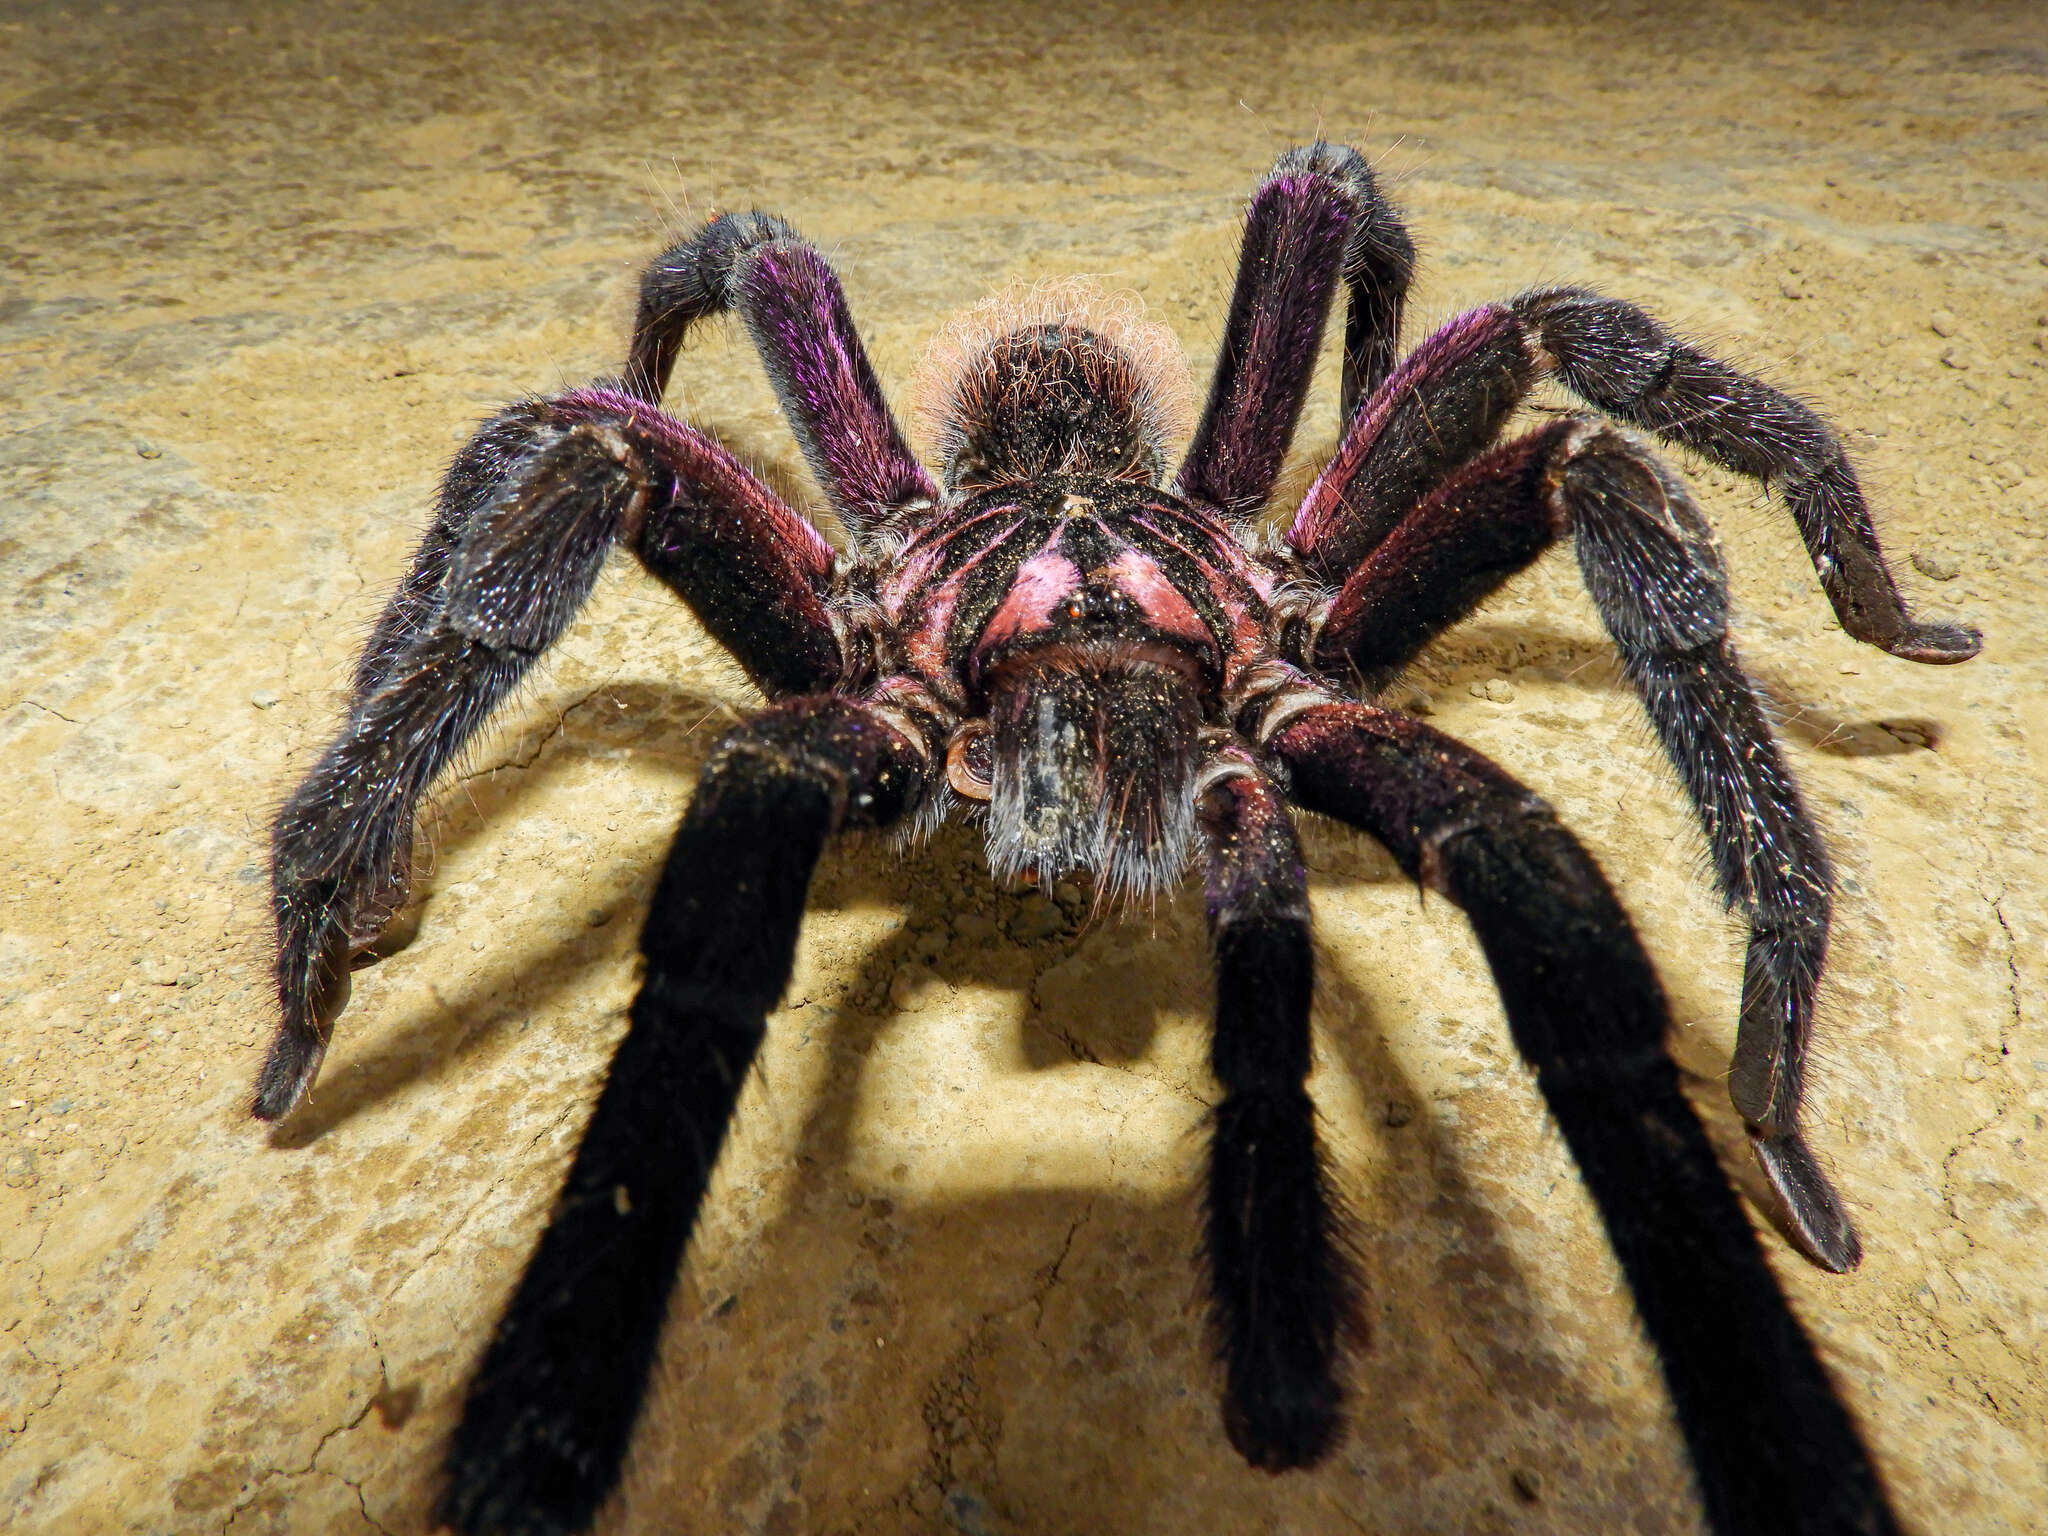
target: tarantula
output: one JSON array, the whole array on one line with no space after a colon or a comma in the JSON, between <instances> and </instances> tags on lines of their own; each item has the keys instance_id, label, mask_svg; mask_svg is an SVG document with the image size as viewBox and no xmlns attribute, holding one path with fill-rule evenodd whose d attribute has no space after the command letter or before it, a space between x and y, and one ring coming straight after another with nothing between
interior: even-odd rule
<instances>
[{"instance_id":1,"label":"tarantula","mask_svg":"<svg viewBox=\"0 0 2048 1536\"><path fill-rule=\"evenodd\" d=\"M1594 1196L1666 1380L1717 1533L1895 1531L1878 1475L1770 1270L1664 1049L1669 1014L1653 969L1602 872L1542 801L1473 749L1371 699L1434 637L1567 535L1623 666L1698 814L1721 895L1750 928L1731 1093L1792 1241L1830 1271L1859 1261L1855 1228L1801 1134L1800 1101L1830 920L1830 862L1728 637L1726 581L1712 531L1682 482L1617 420L1769 485L1793 516L1844 629L1898 658L1946 664L1975 654L1977 633L1908 616L1843 447L1814 411L1686 343L1631 303L1556 287L1464 313L1397 357L1414 246L1359 153L1319 142L1285 153L1253 193L1214 382L1177 470L1185 369L1171 335L1098 292L1062 287L984 304L935 345L922 386L938 479L905 446L828 263L784 221L757 213L719 216L647 268L624 376L502 410L456 455L421 547L356 666L346 724L277 816L272 845L280 1026L254 1094L254 1114L275 1121L306 1097L347 994L351 960L405 902L420 796L571 620L616 544L672 588L771 701L714 749L658 880L640 941L646 973L558 1204L471 1385L437 1515L466 1533L580 1531L616 1483L671 1292L735 1104L791 968L809 880L827 837L845 828L928 830L956 809L981 817L998 878L1090 877L1108 899L1155 895L1201 866L1213 952L1215 1108L1203 1239L1230 1444L1273 1472L1316 1464L1340 1435L1340 1352L1354 1298L1310 1099L1311 912L1290 805L1349 822L1469 914L1515 1037ZM721 312L740 317L847 541L844 554L712 439L658 404L688 328ZM1338 287L1345 289L1340 448L1278 532L1263 527ZM1591 406L1501 442L1506 423L1546 379Z\"/></svg>"}]
</instances>

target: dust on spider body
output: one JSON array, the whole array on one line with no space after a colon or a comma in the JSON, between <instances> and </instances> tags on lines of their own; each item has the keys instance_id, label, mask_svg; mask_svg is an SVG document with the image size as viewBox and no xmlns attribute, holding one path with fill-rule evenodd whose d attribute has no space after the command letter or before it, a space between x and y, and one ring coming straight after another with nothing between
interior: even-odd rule
<instances>
[{"instance_id":1,"label":"dust on spider body","mask_svg":"<svg viewBox=\"0 0 2048 1536\"><path fill-rule=\"evenodd\" d=\"M979 816L997 879L1091 878L1108 901L1149 898L1201 872L1217 996L1211 1064L1217 1082L1202 1238L1228 1442L1252 1465L1274 1472L1323 1463L1341 1436L1357 1292L1308 1097L1311 915L1293 807L1345 820L1466 911L1497 980L1512 1033L1590 1188L1660 1364L1718 1533L1893 1531L1879 1477L1772 1274L1663 1049L1668 1013L1653 969L1601 871L1540 800L1479 754L1371 695L1546 548L1569 541L1622 665L1695 809L1720 892L1750 935L1730 1091L1785 1235L1817 1265L1842 1271L1861 1255L1852 1220L1805 1138L1801 1099L1833 900L1828 857L1730 639L1725 575L1710 527L1681 480L1617 420L1767 483L1796 523L1847 632L1908 661L1964 661L1975 632L1914 620L1899 597L1841 442L1811 409L1674 336L1636 306L1581 289L1549 288L1468 312L1399 354L1414 246L1362 156L1321 142L1285 153L1253 194L1221 349L1199 414L1171 333L1085 284L1050 285L994 299L941 333L917 388L935 478L898 430L831 267L783 221L757 214L718 217L649 266L623 376L503 410L455 458L421 548L362 653L344 726L277 817L272 844L280 1027L256 1090L259 1117L289 1114L317 1075L354 956L405 902L419 797L573 618L615 545L675 591L771 701L714 750L663 868L640 940L646 975L558 1204L473 1380L438 1515L467 1533L583 1530L618 1480L675 1278L740 1091L792 966L810 873L828 836L862 826L915 835L957 811ZM688 328L720 312L745 324L847 543L843 553L718 444L659 405ZM1266 519L1330 313L1344 294L1340 446L1298 505ZM1511 419L1546 379L1585 404L1514 436Z\"/></svg>"}]
</instances>

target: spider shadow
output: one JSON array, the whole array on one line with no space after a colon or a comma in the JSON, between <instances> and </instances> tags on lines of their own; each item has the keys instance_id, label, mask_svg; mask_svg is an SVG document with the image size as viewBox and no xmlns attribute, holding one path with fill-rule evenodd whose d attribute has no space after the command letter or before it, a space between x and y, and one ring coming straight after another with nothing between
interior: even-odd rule
<instances>
[{"instance_id":1,"label":"spider shadow","mask_svg":"<svg viewBox=\"0 0 2048 1536\"><path fill-rule=\"evenodd\" d=\"M524 804L578 771L628 757L654 761L676 784L676 819L682 814L698 772L725 729L700 729L710 717L730 718L723 700L658 684L620 683L599 690L559 712L552 730L532 710L508 723L504 735L516 744L536 732L542 739L531 755L470 771L440 791L422 819L412 895L356 970L399 981L403 970L434 963L427 953L400 960L423 931L435 937L436 875L488 831L512 825ZM433 1011L400 1023L384 1022L375 1045L331 1059L308 1101L268 1135L272 1148L296 1151L415 1083L437 1081L513 1022L534 1016L594 968L609 965L628 971L636 962L635 938L668 840L666 828L632 874L600 874L595 864L580 889L606 886L601 896L563 914L563 936L538 951L525 950L510 976L496 969L449 997L428 981ZM350 1015L338 1026L345 1039Z\"/></svg>"},{"instance_id":2,"label":"spider shadow","mask_svg":"<svg viewBox=\"0 0 2048 1536\"><path fill-rule=\"evenodd\" d=\"M1530 673L1584 690L1613 693L1635 703L1610 642L1528 624L1476 621L1459 625L1427 649L1410 671L1410 677L1444 687L1466 674L1496 669ZM1743 656L1743 668L1764 698L1776 732L1812 750L1836 757L1892 756L1937 749L1947 730L1940 721L1920 716L1892 716L1854 720L1801 696L1799 690L1750 653Z\"/></svg>"},{"instance_id":3,"label":"spider shadow","mask_svg":"<svg viewBox=\"0 0 2048 1536\"><path fill-rule=\"evenodd\" d=\"M1256 1528L1286 1509L1415 1481L1417 1425L1458 1424L1460 1500L1481 1508L1503 1494L1487 1484L1531 1417L1558 1415L1578 1426L1576 1446L1611 1438L1625 1457L1640 1447L1540 1338L1539 1315L1492 1209L1376 1026L1373 1007L1326 951L1317 996L1318 1041L1368 1104L1389 1106L1354 1229L1373 1340L1349 1362L1355 1411L1348 1441L1321 1471L1278 1481L1244 1466L1223 1438L1197 1258L1207 1113L1160 1153L1174 1174L1157 1198L1130 1183L1006 1189L1001 1172L975 1192L910 1198L866 1180L870 1053L907 1019L887 1004L892 980L920 956L916 934L947 915L945 893L962 873L983 878L978 847L943 836L896 873L909 922L866 952L828 1035L821 1093L803 1107L792 1158L780 1173L721 1175L758 1192L761 1178L786 1180L776 1215L687 1263L625 1487L603 1529L625 1531L701 1516L747 1528L816 1527L820 1507L843 1508L831 1527L903 1501L951 1512L954 1527L995 1532L1036 1529L1030 1510L1086 1508L1086 1529L1139 1529L1197 1479L1232 1511L1213 1528ZM1026 1074L1058 1067L1109 1072L1184 1028L1143 997L1039 1024L1052 996L1044 984L1082 945L1049 960L1041 954L1015 1026ZM1156 941L1205 993L1208 962L1194 898ZM985 977L982 963L956 946L928 964L940 981ZM1146 1425L1146 1453L1134 1457L1104 1425ZM1415 1529L1446 1491L1441 1480L1413 1493ZM948 1098L938 1093L929 1134L948 1146Z\"/></svg>"}]
</instances>

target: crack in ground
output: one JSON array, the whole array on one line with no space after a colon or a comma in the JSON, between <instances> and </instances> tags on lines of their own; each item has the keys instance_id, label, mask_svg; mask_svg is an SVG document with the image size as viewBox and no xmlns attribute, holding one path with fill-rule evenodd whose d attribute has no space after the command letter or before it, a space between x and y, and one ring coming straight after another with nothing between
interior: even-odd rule
<instances>
[{"instance_id":1,"label":"crack in ground","mask_svg":"<svg viewBox=\"0 0 2048 1536\"><path fill-rule=\"evenodd\" d=\"M46 1360L37 1354L25 1333L18 1345L34 1364L52 1372L56 1379L47 1398L40 1403L24 1404L20 1428L11 1430L12 1440L10 1446L25 1437L33 1420L58 1400L65 1386L66 1370L52 1361ZM39 1294L41 1289L39 1277L35 1286Z\"/></svg>"},{"instance_id":2,"label":"crack in ground","mask_svg":"<svg viewBox=\"0 0 2048 1536\"><path fill-rule=\"evenodd\" d=\"M1062 1269L1072 1250L1077 1234L1093 1216L1095 1202L1092 1197L1079 1217L1071 1223L1058 1253L1049 1264L1041 1269L1041 1279L1031 1295L1016 1307L1002 1309L984 1316L982 1325L984 1329L998 1316L1011 1311L1020 1310L1023 1305L1032 1305L1035 1309L1033 1328L1035 1333L1042 1327L1045 1304L1052 1290L1058 1283Z\"/></svg>"},{"instance_id":3,"label":"crack in ground","mask_svg":"<svg viewBox=\"0 0 2048 1536\"><path fill-rule=\"evenodd\" d=\"M237 1504L223 1524L222 1533L226 1536L242 1513L253 1506L263 1484L277 1480L289 1481L317 1474L332 1477L355 1492L365 1518L377 1530L384 1532L385 1528L368 1513L361 1485L337 1473L324 1472L318 1465L319 1457L333 1439L360 1426L386 1397L391 1387L388 1363L375 1336L369 1341L377 1355L379 1370L379 1389L367 1396L361 1408L341 1423L321 1433L304 1467L265 1467L246 1483L248 1497Z\"/></svg>"},{"instance_id":4,"label":"crack in ground","mask_svg":"<svg viewBox=\"0 0 2048 1536\"><path fill-rule=\"evenodd\" d=\"M1062 1046L1074 1061L1119 1072L1147 1083L1171 1096L1183 1099L1207 1112L1213 1112L1215 1105L1185 1080L1166 1077L1158 1073L1141 1070L1145 1065L1144 1057L1134 1061L1105 1060L1098 1056L1082 1041L1039 1012L1024 1020L1024 1028L1038 1030Z\"/></svg>"},{"instance_id":5,"label":"crack in ground","mask_svg":"<svg viewBox=\"0 0 2048 1536\"><path fill-rule=\"evenodd\" d=\"M518 755L482 768L460 773L448 782L448 787L462 787L476 779L490 776L501 770L524 771L532 766L555 739L563 733L569 716L589 703L612 684L614 676L605 680L574 700L561 711L550 728L527 754Z\"/></svg>"},{"instance_id":6,"label":"crack in ground","mask_svg":"<svg viewBox=\"0 0 2048 1536\"><path fill-rule=\"evenodd\" d=\"M0 707L0 713L4 713L18 707L25 705L35 708L73 725L82 725L90 722L75 719L33 698L24 697Z\"/></svg>"},{"instance_id":7,"label":"crack in ground","mask_svg":"<svg viewBox=\"0 0 2048 1536\"><path fill-rule=\"evenodd\" d=\"M2001 884L1994 894L1981 892L2004 939L2008 1008L1997 1029L1998 1057L1987 1077L1994 1102L1993 1113L1958 1139L1941 1160L1941 1200L1952 1229L1962 1238L1969 1256L1981 1251L1980 1245L1969 1231L1955 1192L1955 1162L1999 1124L2023 1097L2004 1069L2010 1058L2012 1039L2024 1029L2017 937L2002 907L2007 893ZM1957 1353L1955 1337L1939 1315L1942 1298L1923 1282L1935 1301L1924 1319L1930 1341L1955 1366L1955 1379L1967 1382L1994 1417L2008 1423L2022 1405L2005 1406L1986 1382L1981 1368L1974 1368ZM1995 1319L1980 1310L1978 1320L1981 1326L1970 1330L1966 1337L1989 1336L1996 1340L2018 1372L2019 1385L2039 1391L2038 1370ZM1955 1296L1967 1303L1974 1293L1958 1276L1956 1263L1943 1254L1933 1261Z\"/></svg>"},{"instance_id":8,"label":"crack in ground","mask_svg":"<svg viewBox=\"0 0 2048 1536\"><path fill-rule=\"evenodd\" d=\"M482 1192L425 1254L403 1276L384 1299L384 1305L389 1306L407 1285L425 1271L427 1264L441 1254L455 1237L513 1174L505 1171L490 1181ZM586 1107L579 1102L572 1102L564 1107L554 1120L533 1136L528 1147L536 1147L549 1136L557 1132L570 1117Z\"/></svg>"},{"instance_id":9,"label":"crack in ground","mask_svg":"<svg viewBox=\"0 0 2048 1536\"><path fill-rule=\"evenodd\" d=\"M350 1479L335 1474L344 1485L356 1493L359 1510L365 1522L382 1536L393 1536L393 1533L371 1514L368 1509L365 1493L362 1485Z\"/></svg>"},{"instance_id":10,"label":"crack in ground","mask_svg":"<svg viewBox=\"0 0 2048 1536\"><path fill-rule=\"evenodd\" d=\"M1960 1138L1943 1159L1942 1197L1945 1209L1973 1250L1977 1245L1965 1230L1952 1190L1954 1159L2000 1122L2018 1100L2019 1092L2007 1080L2003 1070L1998 1070L1995 1077L1989 1076L1995 1107L1992 1115ZM2004 892L1984 897L2005 939L2009 1012L1997 1030L1999 1069L2010 1059L2011 1035L2023 1028L2016 938L2003 911Z\"/></svg>"}]
</instances>

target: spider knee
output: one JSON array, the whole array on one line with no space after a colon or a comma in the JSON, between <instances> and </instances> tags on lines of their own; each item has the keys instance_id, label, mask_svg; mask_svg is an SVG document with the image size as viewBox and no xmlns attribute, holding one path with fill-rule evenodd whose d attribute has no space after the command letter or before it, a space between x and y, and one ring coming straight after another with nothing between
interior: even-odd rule
<instances>
[{"instance_id":1,"label":"spider knee","mask_svg":"<svg viewBox=\"0 0 2048 1536\"><path fill-rule=\"evenodd\" d=\"M1377 188L1369 164L1358 150L1351 146L1318 139L1310 144L1296 146L1284 151L1276 160L1267 180L1290 176L1317 175L1328 179L1350 191L1364 190L1371 196Z\"/></svg>"},{"instance_id":2,"label":"spider knee","mask_svg":"<svg viewBox=\"0 0 2048 1536\"><path fill-rule=\"evenodd\" d=\"M1543 371L1557 375L1571 390L1601 409L1628 413L1665 391L1683 355L1679 341L1639 306L1582 288L1563 286L1526 292L1509 302L1508 309L1525 328Z\"/></svg>"},{"instance_id":3,"label":"spider knee","mask_svg":"<svg viewBox=\"0 0 2048 1536\"><path fill-rule=\"evenodd\" d=\"M1346 249L1345 268L1349 276L1364 268L1388 269L1404 287L1412 270L1415 250L1411 238L1382 191L1376 176L1364 155L1352 146L1319 140L1284 151L1276 160L1266 183L1282 179L1314 177L1330 183L1352 206L1360 221Z\"/></svg>"},{"instance_id":4,"label":"spider knee","mask_svg":"<svg viewBox=\"0 0 2048 1536\"><path fill-rule=\"evenodd\" d=\"M650 309L658 313L679 311L692 317L724 312L733 307L735 281L742 260L762 248L782 242L801 242L801 236L784 219L752 210L718 214L694 234L665 250L644 272L641 287L643 313Z\"/></svg>"}]
</instances>

